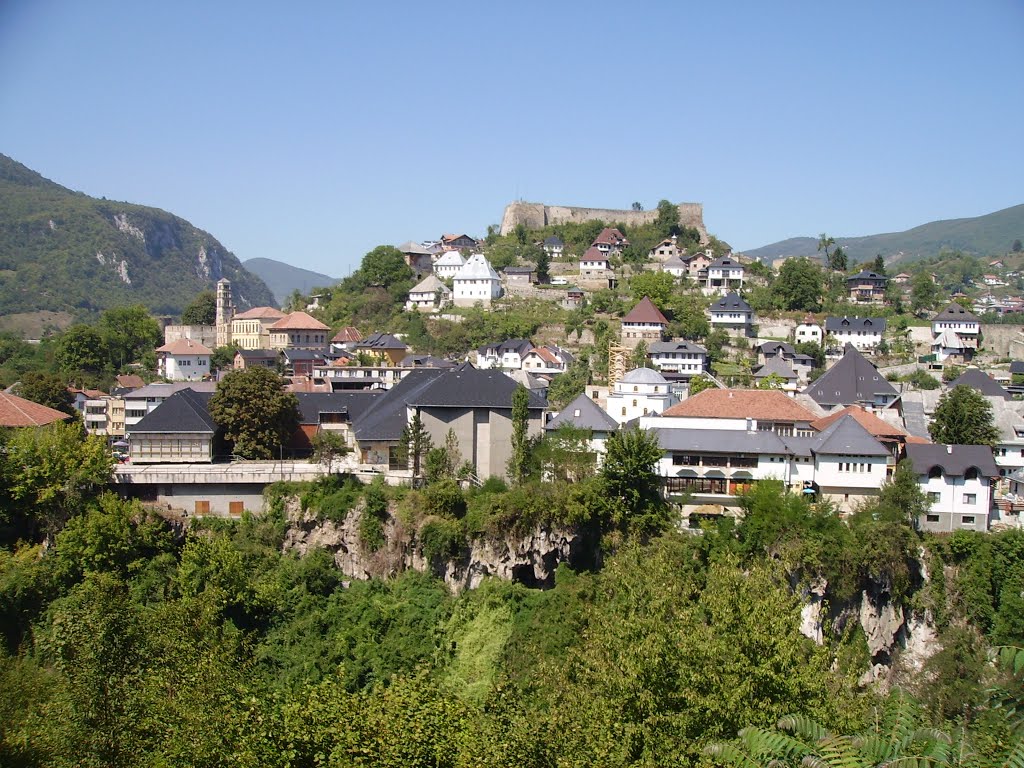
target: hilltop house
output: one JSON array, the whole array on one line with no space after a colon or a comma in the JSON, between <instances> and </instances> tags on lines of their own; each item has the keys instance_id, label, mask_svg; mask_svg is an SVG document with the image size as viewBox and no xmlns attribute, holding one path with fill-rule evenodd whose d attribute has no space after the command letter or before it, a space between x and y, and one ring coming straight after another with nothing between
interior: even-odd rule
<instances>
[{"instance_id":1,"label":"hilltop house","mask_svg":"<svg viewBox=\"0 0 1024 768\"><path fill-rule=\"evenodd\" d=\"M752 332L753 318L753 311L749 304L735 293L731 292L712 304L709 309L711 330L720 328L735 336L750 336Z\"/></svg>"},{"instance_id":2,"label":"hilltop house","mask_svg":"<svg viewBox=\"0 0 1024 768\"><path fill-rule=\"evenodd\" d=\"M355 351L369 356L382 365L391 366L397 366L408 355L408 348L406 344L391 334L377 332L358 342L355 347Z\"/></svg>"},{"instance_id":3,"label":"hilltop house","mask_svg":"<svg viewBox=\"0 0 1024 768\"><path fill-rule=\"evenodd\" d=\"M653 367L663 374L678 374L672 378L688 379L701 374L706 370L708 361L707 352L705 348L693 342L681 340L657 341L648 345L648 357Z\"/></svg>"},{"instance_id":4,"label":"hilltop house","mask_svg":"<svg viewBox=\"0 0 1024 768\"><path fill-rule=\"evenodd\" d=\"M410 289L406 306L406 310L414 310L424 312L434 312L443 308L451 302L452 292L435 274L428 274L422 281Z\"/></svg>"},{"instance_id":5,"label":"hilltop house","mask_svg":"<svg viewBox=\"0 0 1024 768\"><path fill-rule=\"evenodd\" d=\"M548 256L552 259L556 259L562 256L565 246L564 241L556 235L551 235L544 240L542 246Z\"/></svg>"},{"instance_id":6,"label":"hilltop house","mask_svg":"<svg viewBox=\"0 0 1024 768\"><path fill-rule=\"evenodd\" d=\"M604 228L592 244L601 253L607 255L615 253L620 253L625 247L629 245L629 241L621 231L616 228Z\"/></svg>"},{"instance_id":7,"label":"hilltop house","mask_svg":"<svg viewBox=\"0 0 1024 768\"><path fill-rule=\"evenodd\" d=\"M642 341L649 345L661 340L668 324L667 320L661 312L648 297L644 296L621 320L621 339L624 346L634 348Z\"/></svg>"},{"instance_id":8,"label":"hilltop house","mask_svg":"<svg viewBox=\"0 0 1024 768\"><path fill-rule=\"evenodd\" d=\"M571 353L555 345L546 345L530 349L522 358L522 370L536 375L549 376L564 372L572 362L574 358Z\"/></svg>"},{"instance_id":9,"label":"hilltop house","mask_svg":"<svg viewBox=\"0 0 1024 768\"><path fill-rule=\"evenodd\" d=\"M397 247L402 252L407 265L411 268L418 278L432 271L432 258L437 251L433 248L428 248L421 244L411 241L409 241Z\"/></svg>"},{"instance_id":10,"label":"hilltop house","mask_svg":"<svg viewBox=\"0 0 1024 768\"><path fill-rule=\"evenodd\" d=\"M888 277L869 270L863 270L857 274L847 278L846 282L850 300L859 303L870 303L879 304L884 303L886 287L888 282Z\"/></svg>"},{"instance_id":11,"label":"hilltop house","mask_svg":"<svg viewBox=\"0 0 1024 768\"><path fill-rule=\"evenodd\" d=\"M720 293L739 290L743 289L745 271L743 265L733 257L727 255L716 259L707 266L707 277L705 283L705 293Z\"/></svg>"},{"instance_id":12,"label":"hilltop house","mask_svg":"<svg viewBox=\"0 0 1024 768\"><path fill-rule=\"evenodd\" d=\"M813 342L823 347L823 339L824 337L821 326L817 323L812 315L808 314L804 318L796 327L794 333L794 339L795 343Z\"/></svg>"},{"instance_id":13,"label":"hilltop house","mask_svg":"<svg viewBox=\"0 0 1024 768\"><path fill-rule=\"evenodd\" d=\"M682 252L676 245L677 238L674 236L665 239L656 244L648 253L648 259L652 261L667 262L673 259L679 260Z\"/></svg>"},{"instance_id":14,"label":"hilltop house","mask_svg":"<svg viewBox=\"0 0 1024 768\"><path fill-rule=\"evenodd\" d=\"M954 334L960 345L958 348L969 357L978 347L981 340L981 324L979 318L965 309L958 303L952 302L934 315L931 322L932 334L937 338L946 334Z\"/></svg>"},{"instance_id":15,"label":"hilltop house","mask_svg":"<svg viewBox=\"0 0 1024 768\"><path fill-rule=\"evenodd\" d=\"M678 280L689 274L689 267L687 262L681 255L676 255L669 258L660 265L660 271L670 274Z\"/></svg>"},{"instance_id":16,"label":"hilltop house","mask_svg":"<svg viewBox=\"0 0 1024 768\"><path fill-rule=\"evenodd\" d=\"M196 381L211 376L211 366L212 350L198 342L185 338L181 338L176 341L163 345L155 350L157 358L157 371L160 376L172 381Z\"/></svg>"},{"instance_id":17,"label":"hilltop house","mask_svg":"<svg viewBox=\"0 0 1024 768\"><path fill-rule=\"evenodd\" d=\"M479 348L476 355L476 368L480 370L486 370L494 368L505 370L520 370L523 366L523 361L527 354L534 348L532 343L526 339L511 339L500 342L486 345Z\"/></svg>"},{"instance_id":18,"label":"hilltop house","mask_svg":"<svg viewBox=\"0 0 1024 768\"><path fill-rule=\"evenodd\" d=\"M473 254L453 278L453 303L457 306L472 306L478 302L486 306L490 304L492 300L502 295L500 278L482 253Z\"/></svg>"},{"instance_id":19,"label":"hilltop house","mask_svg":"<svg viewBox=\"0 0 1024 768\"><path fill-rule=\"evenodd\" d=\"M443 234L440 240L441 247L446 250L474 249L478 247L478 241L475 239L465 234Z\"/></svg>"},{"instance_id":20,"label":"hilltop house","mask_svg":"<svg viewBox=\"0 0 1024 768\"><path fill-rule=\"evenodd\" d=\"M847 344L842 357L829 369L805 389L804 393L808 395L823 408L829 410L850 405L862 405L868 408L885 408L893 404L899 396L897 390L878 372L877 368L860 353L852 344Z\"/></svg>"},{"instance_id":21,"label":"hilltop house","mask_svg":"<svg viewBox=\"0 0 1024 768\"><path fill-rule=\"evenodd\" d=\"M598 278L605 279L609 277L610 269L607 253L600 250L595 246L590 246L580 258L579 267L581 278Z\"/></svg>"},{"instance_id":22,"label":"hilltop house","mask_svg":"<svg viewBox=\"0 0 1024 768\"><path fill-rule=\"evenodd\" d=\"M433 271L436 276L441 279L449 279L454 278L459 271L465 265L466 261L459 251L448 251L441 254L433 263Z\"/></svg>"}]
</instances>

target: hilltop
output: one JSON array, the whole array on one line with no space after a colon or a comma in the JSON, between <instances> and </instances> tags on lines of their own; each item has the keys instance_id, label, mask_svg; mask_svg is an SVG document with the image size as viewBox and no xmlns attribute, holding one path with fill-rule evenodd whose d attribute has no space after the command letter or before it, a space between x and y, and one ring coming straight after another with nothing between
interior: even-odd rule
<instances>
[{"instance_id":1,"label":"hilltop","mask_svg":"<svg viewBox=\"0 0 1024 768\"><path fill-rule=\"evenodd\" d=\"M901 232L855 237L837 237L835 241L845 249L851 264L867 261L880 254L889 262L908 262L937 255L944 251L961 251L981 256L1007 254L1015 240L1024 238L1024 204L976 217L935 221ZM764 261L783 256L811 256L817 254L818 237L795 237L744 252L746 256Z\"/></svg>"},{"instance_id":2,"label":"hilltop","mask_svg":"<svg viewBox=\"0 0 1024 768\"><path fill-rule=\"evenodd\" d=\"M76 317L87 317L110 307L141 303L157 314L178 315L198 292L213 287L222 276L231 280L236 303L243 307L273 303L273 296L262 280L245 269L236 257L215 238L176 215L151 207L96 198L66 188L0 153L0 315L45 311L69 313Z\"/></svg>"},{"instance_id":3,"label":"hilltop","mask_svg":"<svg viewBox=\"0 0 1024 768\"><path fill-rule=\"evenodd\" d=\"M314 288L331 286L337 283L338 279L321 273L293 266L277 260L265 258L252 258L242 262L243 267L260 278L270 288L279 306L283 305L289 296L296 290L303 294L309 294Z\"/></svg>"}]
</instances>

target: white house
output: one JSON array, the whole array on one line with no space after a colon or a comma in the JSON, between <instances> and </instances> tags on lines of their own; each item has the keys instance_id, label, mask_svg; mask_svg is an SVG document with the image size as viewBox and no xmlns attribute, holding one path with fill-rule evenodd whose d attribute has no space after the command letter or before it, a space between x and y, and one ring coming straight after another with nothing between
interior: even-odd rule
<instances>
[{"instance_id":1,"label":"white house","mask_svg":"<svg viewBox=\"0 0 1024 768\"><path fill-rule=\"evenodd\" d=\"M556 235L551 235L543 241L543 248L550 258L556 259L562 256L565 245L563 240Z\"/></svg>"},{"instance_id":2,"label":"white house","mask_svg":"<svg viewBox=\"0 0 1024 768\"><path fill-rule=\"evenodd\" d=\"M436 275L430 274L409 291L405 309L429 312L433 312L445 306L451 302L452 292Z\"/></svg>"},{"instance_id":3,"label":"white house","mask_svg":"<svg viewBox=\"0 0 1024 768\"><path fill-rule=\"evenodd\" d=\"M211 375L211 364L212 350L196 341L186 338L181 338L175 341L157 348L156 352L159 375L171 381L198 381Z\"/></svg>"},{"instance_id":4,"label":"white house","mask_svg":"<svg viewBox=\"0 0 1024 768\"><path fill-rule=\"evenodd\" d=\"M522 357L522 370L533 374L552 375L564 372L574 359L571 353L554 345L546 345L533 348Z\"/></svg>"},{"instance_id":5,"label":"white house","mask_svg":"<svg viewBox=\"0 0 1024 768\"><path fill-rule=\"evenodd\" d=\"M886 319L879 317L847 317L826 317L825 329L826 335L834 340L834 344L830 342L829 347L834 350L842 350L848 343L861 352L874 350L881 342L886 328Z\"/></svg>"},{"instance_id":6,"label":"white house","mask_svg":"<svg viewBox=\"0 0 1024 768\"><path fill-rule=\"evenodd\" d=\"M812 315L808 314L796 327L794 333L794 343L812 342L822 346L824 336L821 326L817 324Z\"/></svg>"},{"instance_id":7,"label":"white house","mask_svg":"<svg viewBox=\"0 0 1024 768\"><path fill-rule=\"evenodd\" d=\"M456 306L471 306L478 302L488 305L492 300L501 296L501 280L482 253L473 254L453 278L453 301Z\"/></svg>"},{"instance_id":8,"label":"white house","mask_svg":"<svg viewBox=\"0 0 1024 768\"><path fill-rule=\"evenodd\" d=\"M649 260L663 262L667 262L673 259L678 260L682 253L676 244L676 236L665 239L658 243L649 251L648 256Z\"/></svg>"},{"instance_id":9,"label":"white house","mask_svg":"<svg viewBox=\"0 0 1024 768\"><path fill-rule=\"evenodd\" d=\"M607 412L617 422L621 424L636 418L663 412L677 402L676 396L672 393L670 383L659 373L649 368L637 368L626 373L620 381L616 382L613 389L607 396Z\"/></svg>"},{"instance_id":10,"label":"white house","mask_svg":"<svg viewBox=\"0 0 1024 768\"><path fill-rule=\"evenodd\" d=\"M213 393L216 389L216 382L210 381L195 382L155 383L134 390L124 395L125 410L125 429L130 432L135 425L172 395L184 389L190 389L200 392Z\"/></svg>"},{"instance_id":11,"label":"white house","mask_svg":"<svg viewBox=\"0 0 1024 768\"><path fill-rule=\"evenodd\" d=\"M648 357L654 368L664 373L684 374L687 378L701 374L707 369L707 352L705 348L693 342L681 340L651 343L648 347Z\"/></svg>"},{"instance_id":12,"label":"white house","mask_svg":"<svg viewBox=\"0 0 1024 768\"><path fill-rule=\"evenodd\" d=\"M949 304L932 318L932 335L937 338L947 331L955 333L961 343L966 344L968 348L977 349L980 338L981 326L979 318L955 302Z\"/></svg>"},{"instance_id":13,"label":"white house","mask_svg":"<svg viewBox=\"0 0 1024 768\"><path fill-rule=\"evenodd\" d=\"M705 284L705 292L718 293L742 289L744 281L745 270L741 263L731 256L727 255L716 259L707 265L707 276Z\"/></svg>"},{"instance_id":14,"label":"white house","mask_svg":"<svg viewBox=\"0 0 1024 768\"><path fill-rule=\"evenodd\" d=\"M749 304L732 291L709 307L711 330L721 328L734 335L746 336L750 335L753 321L753 311Z\"/></svg>"},{"instance_id":15,"label":"white house","mask_svg":"<svg viewBox=\"0 0 1024 768\"><path fill-rule=\"evenodd\" d=\"M992 482L1000 475L990 448L986 446L927 444L906 444L906 455L918 476L921 489L927 495L930 507L923 520L917 522L923 530L945 532L964 529L982 531L988 530L990 513L992 508Z\"/></svg>"},{"instance_id":16,"label":"white house","mask_svg":"<svg viewBox=\"0 0 1024 768\"><path fill-rule=\"evenodd\" d=\"M449 279L454 278L459 271L465 265L466 261L458 250L444 251L433 264L433 272L438 278L445 279Z\"/></svg>"},{"instance_id":17,"label":"white house","mask_svg":"<svg viewBox=\"0 0 1024 768\"><path fill-rule=\"evenodd\" d=\"M648 296L644 296L622 319L620 332L622 343L630 348L634 348L642 341L649 345L661 340L668 325L668 321Z\"/></svg>"},{"instance_id":18,"label":"white house","mask_svg":"<svg viewBox=\"0 0 1024 768\"><path fill-rule=\"evenodd\" d=\"M610 269L607 252L603 252L595 246L591 246L580 258L579 266L581 278L594 277L606 278Z\"/></svg>"},{"instance_id":19,"label":"white house","mask_svg":"<svg viewBox=\"0 0 1024 768\"><path fill-rule=\"evenodd\" d=\"M670 274L677 279L689 275L689 265L680 255L676 255L669 258L660 265L660 271Z\"/></svg>"},{"instance_id":20,"label":"white house","mask_svg":"<svg viewBox=\"0 0 1024 768\"><path fill-rule=\"evenodd\" d=\"M490 344L480 347L477 351L475 366L479 369L484 370L496 368L508 371L513 370L521 370L523 366L523 361L529 352L534 349L533 344L527 339L510 339L499 343Z\"/></svg>"}]
</instances>

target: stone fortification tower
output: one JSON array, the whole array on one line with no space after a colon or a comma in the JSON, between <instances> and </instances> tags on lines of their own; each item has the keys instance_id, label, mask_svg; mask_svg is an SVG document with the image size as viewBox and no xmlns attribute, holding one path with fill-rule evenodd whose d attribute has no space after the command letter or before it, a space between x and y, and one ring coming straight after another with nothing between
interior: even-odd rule
<instances>
[{"instance_id":1,"label":"stone fortification tower","mask_svg":"<svg viewBox=\"0 0 1024 768\"><path fill-rule=\"evenodd\" d=\"M217 282L216 293L216 343L218 347L227 345L231 343L231 322L234 315L234 307L232 301L231 283L227 278L223 278Z\"/></svg>"}]
</instances>

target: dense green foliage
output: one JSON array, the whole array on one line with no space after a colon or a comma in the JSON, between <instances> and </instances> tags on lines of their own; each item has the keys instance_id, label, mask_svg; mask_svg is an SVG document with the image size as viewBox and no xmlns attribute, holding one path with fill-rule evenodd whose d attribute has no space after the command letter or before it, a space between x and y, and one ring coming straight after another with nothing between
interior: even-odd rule
<instances>
[{"instance_id":1,"label":"dense green foliage","mask_svg":"<svg viewBox=\"0 0 1024 768\"><path fill-rule=\"evenodd\" d=\"M231 279L237 300L269 305L274 300L263 282L249 272L213 237L172 214L153 208L92 198L57 185L7 157L0 155L0 306L5 314L38 310L65 310L76 316L87 317L111 307L140 303L156 313L178 315L197 292L212 287L221 276Z\"/></svg>"},{"instance_id":2,"label":"dense green foliage","mask_svg":"<svg viewBox=\"0 0 1024 768\"><path fill-rule=\"evenodd\" d=\"M269 369L261 366L231 371L218 382L217 389L209 403L209 412L237 456L250 459L264 459L273 458L294 432L299 423L298 402L294 394L285 391L282 377Z\"/></svg>"},{"instance_id":3,"label":"dense green foliage","mask_svg":"<svg viewBox=\"0 0 1024 768\"><path fill-rule=\"evenodd\" d=\"M976 390L966 385L958 385L941 396L936 406L934 416L929 426L929 434L934 442L948 444L979 445L994 446L1000 435L994 421L992 407L988 400Z\"/></svg>"}]
</instances>

